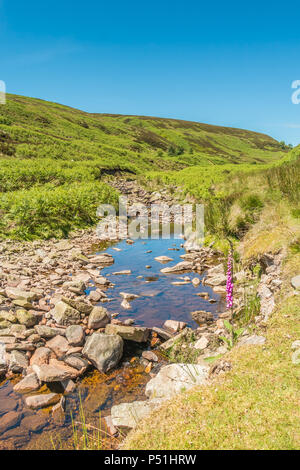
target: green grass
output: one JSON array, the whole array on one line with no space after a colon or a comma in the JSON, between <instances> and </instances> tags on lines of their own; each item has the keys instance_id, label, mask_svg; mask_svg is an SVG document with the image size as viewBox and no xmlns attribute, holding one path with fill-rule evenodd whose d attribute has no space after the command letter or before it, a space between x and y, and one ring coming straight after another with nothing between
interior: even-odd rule
<instances>
[{"instance_id":1,"label":"green grass","mask_svg":"<svg viewBox=\"0 0 300 470\"><path fill-rule=\"evenodd\" d=\"M125 441L122 448L132 450L149 449L161 450L178 449L182 450L247 449L254 450L258 449L279 450L300 448L300 425L299 392L300 366L292 363L291 356L291 344L300 337L299 311L300 305L299 296L286 297L290 276L299 272L300 255L292 256L284 268L285 287L287 291L283 294L279 305L268 326L267 333L263 332L267 339L264 346L245 346L241 348L235 348L223 357L232 363L232 370L209 387L199 387L178 396L155 411L132 432Z\"/></svg>"},{"instance_id":2,"label":"green grass","mask_svg":"<svg viewBox=\"0 0 300 470\"><path fill-rule=\"evenodd\" d=\"M251 172L253 168L271 165L285 157L287 149L269 136L240 129L227 128L186 121L138 116L128 116L101 114L91 114L54 103L8 94L6 106L0 106L0 210L2 218L0 237L28 238L64 236L73 228L87 226L95 222L94 210L97 202L104 202L109 190L105 188L105 178L109 175L116 175L122 172L129 175L144 177L152 184L155 178L161 183L183 186L185 192L197 198L210 197L215 185L238 171ZM74 221L70 215L73 209L75 213ZM84 203L91 205L83 210Z\"/></svg>"}]
</instances>

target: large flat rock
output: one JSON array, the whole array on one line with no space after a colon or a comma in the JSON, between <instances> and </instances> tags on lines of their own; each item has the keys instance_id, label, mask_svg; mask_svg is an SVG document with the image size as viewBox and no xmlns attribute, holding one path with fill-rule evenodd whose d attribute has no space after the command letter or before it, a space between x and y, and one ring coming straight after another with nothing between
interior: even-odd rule
<instances>
[{"instance_id":1,"label":"large flat rock","mask_svg":"<svg viewBox=\"0 0 300 470\"><path fill-rule=\"evenodd\" d=\"M145 393L148 398L168 399L197 385L204 385L208 383L209 366L190 364L169 364L171 365L164 366L155 377L148 382Z\"/></svg>"}]
</instances>

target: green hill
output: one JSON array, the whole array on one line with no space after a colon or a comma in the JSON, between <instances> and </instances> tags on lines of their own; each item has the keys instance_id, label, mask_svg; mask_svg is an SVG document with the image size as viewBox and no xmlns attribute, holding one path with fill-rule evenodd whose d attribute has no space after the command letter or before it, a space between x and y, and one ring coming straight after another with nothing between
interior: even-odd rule
<instances>
[{"instance_id":1,"label":"green hill","mask_svg":"<svg viewBox=\"0 0 300 470\"><path fill-rule=\"evenodd\" d=\"M205 167L205 174L213 175L217 167L225 170L224 164L241 168L241 164L255 168L252 164L269 164L280 160L287 150L280 143L266 135L240 129L229 128L172 119L102 114L91 114L58 104L20 96L8 95L6 105L0 106L0 192L1 196L0 209L1 213L0 232L5 236L24 238L59 236L66 235L71 228L84 226L95 223L95 208L102 201L116 201L116 193L101 181L104 175L122 171L142 176L148 172L159 171L162 175L179 171L192 166Z\"/></svg>"}]
</instances>

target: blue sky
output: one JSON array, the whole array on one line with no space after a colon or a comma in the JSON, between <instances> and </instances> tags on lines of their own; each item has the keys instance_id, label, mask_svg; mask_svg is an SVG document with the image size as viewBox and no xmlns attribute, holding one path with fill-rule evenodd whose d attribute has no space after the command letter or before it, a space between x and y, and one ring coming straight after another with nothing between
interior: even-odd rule
<instances>
[{"instance_id":1,"label":"blue sky","mask_svg":"<svg viewBox=\"0 0 300 470\"><path fill-rule=\"evenodd\" d=\"M300 79L300 6L290 0L278 3L266 1L238 2L188 0L150 1L92 1L46 0L40 1L0 0L0 41L1 47L0 80L5 80L8 92L54 101L88 111L172 117L260 131L292 144L300 144L300 106L292 103L292 82Z\"/></svg>"}]
</instances>

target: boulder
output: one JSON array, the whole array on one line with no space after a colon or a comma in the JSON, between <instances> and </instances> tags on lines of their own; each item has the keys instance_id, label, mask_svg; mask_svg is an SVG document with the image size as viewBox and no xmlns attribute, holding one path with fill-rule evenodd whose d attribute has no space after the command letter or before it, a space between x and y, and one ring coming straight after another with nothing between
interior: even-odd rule
<instances>
[{"instance_id":1,"label":"boulder","mask_svg":"<svg viewBox=\"0 0 300 470\"><path fill-rule=\"evenodd\" d=\"M21 373L25 369L28 367L28 360L25 354L22 352L15 350L13 350L10 355L9 368L12 372L17 373Z\"/></svg>"},{"instance_id":2,"label":"boulder","mask_svg":"<svg viewBox=\"0 0 300 470\"><path fill-rule=\"evenodd\" d=\"M38 320L36 316L22 308L21 309L17 309L16 314L17 319L19 323L26 326L26 328L29 328L33 326L37 323L37 319Z\"/></svg>"},{"instance_id":3,"label":"boulder","mask_svg":"<svg viewBox=\"0 0 300 470\"><path fill-rule=\"evenodd\" d=\"M118 335L112 335L100 333L93 333L87 340L83 349L82 354L93 363L94 366L101 372L106 372L116 366L120 360L122 356L123 352L123 342L122 338Z\"/></svg>"},{"instance_id":4,"label":"boulder","mask_svg":"<svg viewBox=\"0 0 300 470\"><path fill-rule=\"evenodd\" d=\"M119 405L116 405L111 408L111 417L113 425L117 427L135 428L139 421L146 417L156 408L161 405L162 401L161 399L151 399L153 400L139 401L135 401L131 403L123 403Z\"/></svg>"},{"instance_id":5,"label":"boulder","mask_svg":"<svg viewBox=\"0 0 300 470\"><path fill-rule=\"evenodd\" d=\"M112 324L108 324L106 327L105 332L107 334L113 334L121 336L123 339L138 342L146 342L148 339L150 331L148 328L136 326L129 326Z\"/></svg>"},{"instance_id":6,"label":"boulder","mask_svg":"<svg viewBox=\"0 0 300 470\"><path fill-rule=\"evenodd\" d=\"M72 346L80 346L83 344L85 337L85 333L81 325L70 325L66 330L66 336L68 343Z\"/></svg>"},{"instance_id":7,"label":"boulder","mask_svg":"<svg viewBox=\"0 0 300 470\"><path fill-rule=\"evenodd\" d=\"M76 378L78 374L78 371L69 366L67 366L64 362L55 360L50 360L50 363L47 365L38 365L36 364L32 366L32 368L41 382L55 382L62 381L67 379Z\"/></svg>"},{"instance_id":8,"label":"boulder","mask_svg":"<svg viewBox=\"0 0 300 470\"><path fill-rule=\"evenodd\" d=\"M88 323L88 328L91 329L96 329L105 327L110 321L110 316L108 313L107 309L103 308L105 307L96 306L95 308L94 306L89 316Z\"/></svg>"},{"instance_id":9,"label":"boulder","mask_svg":"<svg viewBox=\"0 0 300 470\"><path fill-rule=\"evenodd\" d=\"M58 301L60 302L57 302L54 308L51 312L53 318L57 324L61 325L65 325L67 326L73 324L79 323L81 318L80 317L80 312L69 305L62 301Z\"/></svg>"},{"instance_id":10,"label":"boulder","mask_svg":"<svg viewBox=\"0 0 300 470\"><path fill-rule=\"evenodd\" d=\"M69 344L66 338L62 336L58 335L57 335L46 343L46 347L52 350L58 358L61 357L67 352L69 348Z\"/></svg>"},{"instance_id":11,"label":"boulder","mask_svg":"<svg viewBox=\"0 0 300 470\"><path fill-rule=\"evenodd\" d=\"M19 382L13 387L14 391L20 393L27 393L29 392L38 390L40 387L40 383L35 373L31 373L26 376Z\"/></svg>"},{"instance_id":12,"label":"boulder","mask_svg":"<svg viewBox=\"0 0 300 470\"><path fill-rule=\"evenodd\" d=\"M209 367L197 364L171 364L161 368L157 376L152 379L147 383L145 392L147 397L151 398L168 399L197 385L204 385L208 383Z\"/></svg>"},{"instance_id":13,"label":"boulder","mask_svg":"<svg viewBox=\"0 0 300 470\"><path fill-rule=\"evenodd\" d=\"M55 393L49 393L47 394L41 394L33 396L27 397L25 401L27 406L30 408L36 409L46 407L53 405L54 405L59 402L60 398L60 395Z\"/></svg>"}]
</instances>

